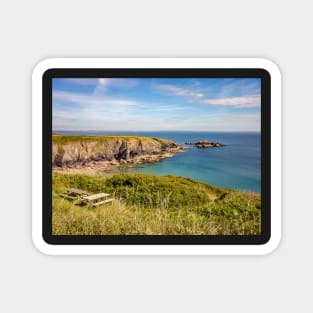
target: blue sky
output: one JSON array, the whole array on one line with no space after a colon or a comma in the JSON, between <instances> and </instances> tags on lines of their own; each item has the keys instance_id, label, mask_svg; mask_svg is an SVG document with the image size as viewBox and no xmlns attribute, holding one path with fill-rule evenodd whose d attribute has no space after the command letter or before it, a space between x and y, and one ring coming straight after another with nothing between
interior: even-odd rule
<instances>
[{"instance_id":1,"label":"blue sky","mask_svg":"<svg viewBox=\"0 0 313 313\"><path fill-rule=\"evenodd\" d=\"M97 79L85 78L54 78L53 83L53 130L98 131L187 131L260 131L260 95L261 83L260 79L188 78L101 78Z\"/></svg>"}]
</instances>

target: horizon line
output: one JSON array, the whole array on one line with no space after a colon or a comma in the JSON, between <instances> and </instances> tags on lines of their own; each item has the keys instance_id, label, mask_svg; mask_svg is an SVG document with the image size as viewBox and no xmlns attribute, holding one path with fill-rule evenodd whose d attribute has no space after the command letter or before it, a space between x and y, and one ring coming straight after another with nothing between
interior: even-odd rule
<instances>
[{"instance_id":1,"label":"horizon line","mask_svg":"<svg viewBox=\"0 0 313 313\"><path fill-rule=\"evenodd\" d=\"M58 129L60 130L52 130L52 132L108 132L112 133L117 132L222 132L226 133L233 132L244 133L242 132L249 133L261 133L261 131L255 130L229 130L225 131L219 130L113 130L115 131L109 130L62 130Z\"/></svg>"}]
</instances>

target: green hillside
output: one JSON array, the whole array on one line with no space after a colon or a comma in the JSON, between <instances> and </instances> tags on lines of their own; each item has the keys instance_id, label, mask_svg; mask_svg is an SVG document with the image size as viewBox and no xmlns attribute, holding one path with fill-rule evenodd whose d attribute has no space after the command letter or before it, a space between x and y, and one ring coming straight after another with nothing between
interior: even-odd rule
<instances>
[{"instance_id":1,"label":"green hillside","mask_svg":"<svg viewBox=\"0 0 313 313\"><path fill-rule=\"evenodd\" d=\"M259 194L242 192L223 189L201 182L186 178L171 176L159 176L139 174L120 174L108 178L96 176L60 174L53 173L53 234L92 235L127 234L156 234L160 235L199 234L221 234L225 235L236 234L244 235L260 233L261 207ZM110 193L116 200L112 204L107 204L93 209L78 205L59 196L67 188L79 188L93 193L104 192Z\"/></svg>"}]
</instances>

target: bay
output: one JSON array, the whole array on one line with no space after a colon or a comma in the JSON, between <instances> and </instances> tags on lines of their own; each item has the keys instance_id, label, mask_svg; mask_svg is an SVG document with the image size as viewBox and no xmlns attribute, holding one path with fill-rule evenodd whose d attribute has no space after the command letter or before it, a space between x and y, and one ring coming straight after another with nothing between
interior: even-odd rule
<instances>
[{"instance_id":1,"label":"bay","mask_svg":"<svg viewBox=\"0 0 313 313\"><path fill-rule=\"evenodd\" d=\"M209 183L220 187L241 190L261 192L261 137L260 133L252 132L190 132L161 132L104 132L82 131L57 131L57 133L84 135L134 135L170 139L183 146L186 141L191 141L206 140L223 143L225 147L207 148L200 148L189 146L183 153L179 153L172 157L156 163L142 164L126 168L126 172L133 173L142 173L158 175L173 175L187 177Z\"/></svg>"}]
</instances>

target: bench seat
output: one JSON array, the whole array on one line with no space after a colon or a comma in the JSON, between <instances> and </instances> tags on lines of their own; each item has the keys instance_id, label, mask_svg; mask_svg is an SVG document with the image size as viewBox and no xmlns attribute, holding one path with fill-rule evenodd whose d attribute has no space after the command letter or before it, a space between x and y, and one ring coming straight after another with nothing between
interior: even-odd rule
<instances>
[{"instance_id":1,"label":"bench seat","mask_svg":"<svg viewBox=\"0 0 313 313\"><path fill-rule=\"evenodd\" d=\"M79 197L75 196L71 196L67 194L60 194L61 197L73 200L75 200Z\"/></svg>"},{"instance_id":2,"label":"bench seat","mask_svg":"<svg viewBox=\"0 0 313 313\"><path fill-rule=\"evenodd\" d=\"M110 202L115 201L113 200L115 199L111 198L109 199L108 199L101 201L93 203L92 202L92 206L97 206Z\"/></svg>"}]
</instances>

